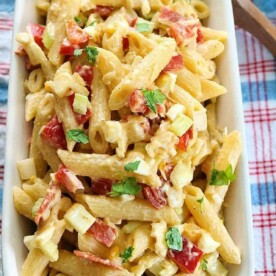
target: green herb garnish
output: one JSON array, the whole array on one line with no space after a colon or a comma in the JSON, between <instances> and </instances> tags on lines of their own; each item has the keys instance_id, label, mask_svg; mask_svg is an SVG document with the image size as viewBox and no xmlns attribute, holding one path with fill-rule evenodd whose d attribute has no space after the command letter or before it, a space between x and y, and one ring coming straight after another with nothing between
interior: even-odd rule
<instances>
[{"instance_id":1,"label":"green herb garnish","mask_svg":"<svg viewBox=\"0 0 276 276\"><path fill-rule=\"evenodd\" d=\"M157 104L161 104L165 101L166 97L161 91L160 89L154 90L143 89L142 91L146 101L147 106L155 113L156 113L157 108Z\"/></svg>"},{"instance_id":2,"label":"green herb garnish","mask_svg":"<svg viewBox=\"0 0 276 276\"><path fill-rule=\"evenodd\" d=\"M200 205L200 210L202 214L202 206L204 199L204 197L202 197L202 198L197 200L197 201Z\"/></svg>"},{"instance_id":3,"label":"green herb garnish","mask_svg":"<svg viewBox=\"0 0 276 276\"><path fill-rule=\"evenodd\" d=\"M233 172L231 164L230 164L225 171L219 171L215 169L214 168L211 172L211 175L209 183L209 185L213 185L218 186L228 185L230 183L228 182L234 181L236 177L234 173Z\"/></svg>"},{"instance_id":4,"label":"green herb garnish","mask_svg":"<svg viewBox=\"0 0 276 276\"><path fill-rule=\"evenodd\" d=\"M98 53L99 53L97 48L95 47L89 46L87 46L83 49L75 49L74 52L74 56L80 56L83 52L85 50L87 54L87 60L92 63L94 64L96 61L96 60Z\"/></svg>"},{"instance_id":5,"label":"green herb garnish","mask_svg":"<svg viewBox=\"0 0 276 276\"><path fill-rule=\"evenodd\" d=\"M181 251L182 251L183 247L182 237L180 233L178 228L174 227L171 227L166 234L166 241L169 248L174 250Z\"/></svg>"},{"instance_id":6,"label":"green herb garnish","mask_svg":"<svg viewBox=\"0 0 276 276\"><path fill-rule=\"evenodd\" d=\"M112 191L107 195L111 195L109 196L114 197L126 194L133 195L134 195L138 194L141 190L141 186L137 184L136 178L132 177L129 177L117 183L112 185Z\"/></svg>"},{"instance_id":7,"label":"green herb garnish","mask_svg":"<svg viewBox=\"0 0 276 276\"><path fill-rule=\"evenodd\" d=\"M128 260L132 255L132 253L134 249L131 245L130 247L126 248L122 253L120 253L119 257L123 259L123 263L127 262Z\"/></svg>"},{"instance_id":8,"label":"green herb garnish","mask_svg":"<svg viewBox=\"0 0 276 276\"><path fill-rule=\"evenodd\" d=\"M208 266L208 261L204 259L203 260L201 264L201 267L203 271L207 271L208 267L207 264Z\"/></svg>"},{"instance_id":9,"label":"green herb garnish","mask_svg":"<svg viewBox=\"0 0 276 276\"><path fill-rule=\"evenodd\" d=\"M74 19L77 24L81 26L83 23L83 22L79 17L75 16Z\"/></svg>"},{"instance_id":10,"label":"green herb garnish","mask_svg":"<svg viewBox=\"0 0 276 276\"><path fill-rule=\"evenodd\" d=\"M66 135L69 140L71 140L85 144L89 143L89 140L87 135L83 130L77 129L71 129L73 130L69 130Z\"/></svg>"},{"instance_id":11,"label":"green herb garnish","mask_svg":"<svg viewBox=\"0 0 276 276\"><path fill-rule=\"evenodd\" d=\"M139 165L141 161L134 161L136 162L131 162L125 165L124 167L125 171L129 172L133 172L138 169Z\"/></svg>"}]
</instances>

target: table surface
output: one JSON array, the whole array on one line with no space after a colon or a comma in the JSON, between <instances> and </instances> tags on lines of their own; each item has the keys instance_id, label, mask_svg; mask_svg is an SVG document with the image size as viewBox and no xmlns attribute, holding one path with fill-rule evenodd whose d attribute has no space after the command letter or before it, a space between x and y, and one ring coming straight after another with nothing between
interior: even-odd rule
<instances>
[{"instance_id":1,"label":"table surface","mask_svg":"<svg viewBox=\"0 0 276 276\"><path fill-rule=\"evenodd\" d=\"M249 161L251 196L252 200L255 252L255 275L264 275L269 276L276 275L276 61L264 46L252 36L241 29L237 28L236 33L237 38L242 92ZM0 7L0 236L1 231L2 197L4 165L5 133L6 125L7 91L8 87L11 39L13 24L13 8L14 0L1 0ZM255 4L276 24L276 0L254 0Z\"/></svg>"}]
</instances>

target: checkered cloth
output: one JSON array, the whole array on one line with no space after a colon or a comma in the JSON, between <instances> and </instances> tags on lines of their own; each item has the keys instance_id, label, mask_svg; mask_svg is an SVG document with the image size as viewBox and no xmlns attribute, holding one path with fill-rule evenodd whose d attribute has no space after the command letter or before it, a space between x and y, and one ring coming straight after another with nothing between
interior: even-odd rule
<instances>
[{"instance_id":1,"label":"checkered cloth","mask_svg":"<svg viewBox=\"0 0 276 276\"><path fill-rule=\"evenodd\" d=\"M255 275L264 275L269 276L276 275L276 62L272 55L252 36L241 29L237 28L236 31L238 47L240 69L243 98L244 114L248 147L253 215L255 255ZM1 0L0 9L0 201L2 201L4 152L6 115L7 94L9 70L9 63L11 40L13 21L13 0ZM263 10L272 21L276 24L276 0L255 0L254 2Z\"/></svg>"}]
</instances>

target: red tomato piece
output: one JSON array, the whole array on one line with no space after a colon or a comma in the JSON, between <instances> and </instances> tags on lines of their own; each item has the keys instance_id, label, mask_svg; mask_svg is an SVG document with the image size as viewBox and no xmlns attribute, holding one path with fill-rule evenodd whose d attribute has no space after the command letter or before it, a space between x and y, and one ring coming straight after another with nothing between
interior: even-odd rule
<instances>
[{"instance_id":1,"label":"red tomato piece","mask_svg":"<svg viewBox=\"0 0 276 276\"><path fill-rule=\"evenodd\" d=\"M31 71L38 67L31 64L31 63L28 55L22 46L20 45L16 51L15 50L15 54L21 57L23 57L25 65L25 68L27 71Z\"/></svg>"},{"instance_id":2,"label":"red tomato piece","mask_svg":"<svg viewBox=\"0 0 276 276\"><path fill-rule=\"evenodd\" d=\"M176 22L170 26L168 33L169 36L175 39L178 45L181 45L183 41L194 36L193 30L194 26L185 26L180 22Z\"/></svg>"},{"instance_id":3,"label":"red tomato piece","mask_svg":"<svg viewBox=\"0 0 276 276\"><path fill-rule=\"evenodd\" d=\"M101 179L93 180L92 181L91 190L94 194L101 195L106 195L111 192L112 188L112 180L103 178L99 178Z\"/></svg>"},{"instance_id":4,"label":"red tomato piece","mask_svg":"<svg viewBox=\"0 0 276 276\"><path fill-rule=\"evenodd\" d=\"M41 219L44 221L47 220L50 214L50 211L53 206L60 201L61 195L61 190L56 186L58 185L54 185L52 186L51 186L47 193L47 194L39 208L34 220L37 225L39 224Z\"/></svg>"},{"instance_id":5,"label":"red tomato piece","mask_svg":"<svg viewBox=\"0 0 276 276\"><path fill-rule=\"evenodd\" d=\"M114 228L108 225L101 220L97 218L95 222L93 224L87 231L87 233L92 235L97 241L107 246L107 247L111 247L113 243L116 238L116 232Z\"/></svg>"},{"instance_id":6,"label":"red tomato piece","mask_svg":"<svg viewBox=\"0 0 276 276\"><path fill-rule=\"evenodd\" d=\"M201 31L200 28L198 28L197 33L197 43L199 43L199 44L203 42L203 36Z\"/></svg>"},{"instance_id":7,"label":"red tomato piece","mask_svg":"<svg viewBox=\"0 0 276 276\"><path fill-rule=\"evenodd\" d=\"M101 16L105 18L108 17L113 10L113 8L109 6L107 6L97 5L95 10L94 8L92 11L92 12L97 13Z\"/></svg>"},{"instance_id":8,"label":"red tomato piece","mask_svg":"<svg viewBox=\"0 0 276 276\"><path fill-rule=\"evenodd\" d=\"M80 46L78 45L74 45L69 42L67 38L64 38L62 43L60 49L59 53L62 55L74 55L74 50L76 49L80 49Z\"/></svg>"},{"instance_id":9,"label":"red tomato piece","mask_svg":"<svg viewBox=\"0 0 276 276\"><path fill-rule=\"evenodd\" d=\"M166 199L164 194L160 188L152 188L150 187L145 185L142 190L143 196L149 201L151 205L157 209L159 209L167 205L167 199Z\"/></svg>"},{"instance_id":10,"label":"red tomato piece","mask_svg":"<svg viewBox=\"0 0 276 276\"><path fill-rule=\"evenodd\" d=\"M193 130L194 129L190 128L179 138L179 143L177 145L178 149L185 151L187 150L188 145L189 141L193 138Z\"/></svg>"},{"instance_id":11,"label":"red tomato piece","mask_svg":"<svg viewBox=\"0 0 276 276\"><path fill-rule=\"evenodd\" d=\"M133 19L129 19L128 22L131 28L132 26L134 28L135 27L138 20L138 17L137 17Z\"/></svg>"},{"instance_id":12,"label":"red tomato piece","mask_svg":"<svg viewBox=\"0 0 276 276\"><path fill-rule=\"evenodd\" d=\"M87 109L86 115L85 113L84 115L82 114L76 113L73 109L73 104L75 96L74 92L72 95L68 96L68 99L72 110L75 118L78 124L80 125L85 123L91 116L91 114L92 114L90 109Z\"/></svg>"},{"instance_id":13,"label":"red tomato piece","mask_svg":"<svg viewBox=\"0 0 276 276\"><path fill-rule=\"evenodd\" d=\"M55 173L55 177L59 183L65 187L69 192L75 193L77 189L78 190L84 190L83 184L82 183L73 172L69 171L64 165L60 165L59 168L59 170Z\"/></svg>"},{"instance_id":14,"label":"red tomato piece","mask_svg":"<svg viewBox=\"0 0 276 276\"><path fill-rule=\"evenodd\" d=\"M169 9L165 7L162 7L160 14L160 18L167 21L174 22L179 22L177 21L181 20L185 18L180 14Z\"/></svg>"},{"instance_id":15,"label":"red tomato piece","mask_svg":"<svg viewBox=\"0 0 276 276\"><path fill-rule=\"evenodd\" d=\"M65 136L62 123L59 122L56 115L45 125L41 134L42 139L51 146L55 148L67 149L67 145Z\"/></svg>"},{"instance_id":16,"label":"red tomato piece","mask_svg":"<svg viewBox=\"0 0 276 276\"><path fill-rule=\"evenodd\" d=\"M122 39L123 51L126 52L129 50L129 41L128 37L123 37Z\"/></svg>"},{"instance_id":17,"label":"red tomato piece","mask_svg":"<svg viewBox=\"0 0 276 276\"><path fill-rule=\"evenodd\" d=\"M135 89L130 96L128 101L129 105L130 108L133 113L140 113L144 114L148 112L149 110L148 106L146 105L146 101L145 99L142 91L138 89Z\"/></svg>"},{"instance_id":18,"label":"red tomato piece","mask_svg":"<svg viewBox=\"0 0 276 276\"><path fill-rule=\"evenodd\" d=\"M168 257L171 258L184 273L193 273L195 270L204 252L186 238L182 236L183 246L183 247L182 251L169 250L168 253Z\"/></svg>"},{"instance_id":19,"label":"red tomato piece","mask_svg":"<svg viewBox=\"0 0 276 276\"><path fill-rule=\"evenodd\" d=\"M170 71L176 71L182 69L184 66L183 59L181 55L179 54L177 55L172 57L170 61L167 65L163 70L163 72Z\"/></svg>"},{"instance_id":20,"label":"red tomato piece","mask_svg":"<svg viewBox=\"0 0 276 276\"><path fill-rule=\"evenodd\" d=\"M90 261L102 264L113 268L119 270L123 270L123 268L119 265L113 262L108 259L103 259L89 252L85 252L77 250L74 250L74 254L78 257L86 259Z\"/></svg>"},{"instance_id":21,"label":"red tomato piece","mask_svg":"<svg viewBox=\"0 0 276 276\"><path fill-rule=\"evenodd\" d=\"M74 71L76 72L82 77L86 84L86 87L90 90L91 90L91 86L93 79L93 66L87 65L77 65Z\"/></svg>"},{"instance_id":22,"label":"red tomato piece","mask_svg":"<svg viewBox=\"0 0 276 276\"><path fill-rule=\"evenodd\" d=\"M40 25L35 23L29 23L28 26L33 36L36 43L42 48L44 47L44 45L42 41L43 37L43 34L45 30L45 26Z\"/></svg>"},{"instance_id":23,"label":"red tomato piece","mask_svg":"<svg viewBox=\"0 0 276 276\"><path fill-rule=\"evenodd\" d=\"M72 20L66 23L66 25L67 37L69 42L74 45L79 45L87 42L89 38L88 34L85 33L79 26L76 22L75 20Z\"/></svg>"}]
</instances>

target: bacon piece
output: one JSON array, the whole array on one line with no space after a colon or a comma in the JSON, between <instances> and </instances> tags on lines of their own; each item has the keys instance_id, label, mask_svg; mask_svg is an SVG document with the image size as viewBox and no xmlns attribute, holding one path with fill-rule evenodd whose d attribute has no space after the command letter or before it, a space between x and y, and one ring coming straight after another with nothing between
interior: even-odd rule
<instances>
[{"instance_id":1,"label":"bacon piece","mask_svg":"<svg viewBox=\"0 0 276 276\"><path fill-rule=\"evenodd\" d=\"M50 215L50 211L52 207L60 201L61 195L61 191L57 185L52 185L48 191L47 194L39 208L34 220L37 225L39 225L41 218L43 221L47 220Z\"/></svg>"},{"instance_id":2,"label":"bacon piece","mask_svg":"<svg viewBox=\"0 0 276 276\"><path fill-rule=\"evenodd\" d=\"M74 72L76 72L82 77L86 84L86 88L90 91L91 91L91 86L93 79L93 66L87 65L77 65L74 70Z\"/></svg>"},{"instance_id":3,"label":"bacon piece","mask_svg":"<svg viewBox=\"0 0 276 276\"><path fill-rule=\"evenodd\" d=\"M168 33L169 36L175 39L178 45L182 44L182 42L189 38L193 37L194 35L193 29L195 28L195 25L188 26L184 26L180 23L182 22L176 22L170 26Z\"/></svg>"},{"instance_id":4,"label":"bacon piece","mask_svg":"<svg viewBox=\"0 0 276 276\"><path fill-rule=\"evenodd\" d=\"M188 129L179 139L179 143L177 145L178 149L185 151L187 150L188 145L189 141L193 138L193 131L192 127Z\"/></svg>"},{"instance_id":5,"label":"bacon piece","mask_svg":"<svg viewBox=\"0 0 276 276\"><path fill-rule=\"evenodd\" d=\"M183 19L184 17L180 14L169 9L165 7L162 7L160 14L160 18L167 21L173 22L177 22Z\"/></svg>"},{"instance_id":6,"label":"bacon piece","mask_svg":"<svg viewBox=\"0 0 276 276\"><path fill-rule=\"evenodd\" d=\"M99 178L101 179L93 180L92 181L91 190L94 194L101 195L105 195L111 192L112 188L112 180L103 178Z\"/></svg>"},{"instance_id":7,"label":"bacon piece","mask_svg":"<svg viewBox=\"0 0 276 276\"><path fill-rule=\"evenodd\" d=\"M108 17L113 10L113 8L109 6L97 5L95 10L94 8L92 11L92 12L97 13L101 16L105 18Z\"/></svg>"},{"instance_id":8,"label":"bacon piece","mask_svg":"<svg viewBox=\"0 0 276 276\"><path fill-rule=\"evenodd\" d=\"M31 71L38 67L39 66L35 66L31 64L30 60L28 55L24 49L23 46L20 45L16 51L15 50L15 54L19 56L24 58L25 66L25 68L27 71Z\"/></svg>"},{"instance_id":9,"label":"bacon piece","mask_svg":"<svg viewBox=\"0 0 276 276\"><path fill-rule=\"evenodd\" d=\"M138 89L135 89L130 96L128 101L129 105L130 108L133 113L140 113L144 114L148 112L149 110L148 106L146 105L146 101L145 99L142 91Z\"/></svg>"},{"instance_id":10,"label":"bacon piece","mask_svg":"<svg viewBox=\"0 0 276 276\"><path fill-rule=\"evenodd\" d=\"M80 125L85 123L90 118L92 114L90 109L87 109L87 110L86 114L80 114L74 111L73 108L73 104L75 96L75 94L73 94L69 96L68 95L68 99L72 110L75 118L78 124Z\"/></svg>"},{"instance_id":11,"label":"bacon piece","mask_svg":"<svg viewBox=\"0 0 276 276\"><path fill-rule=\"evenodd\" d=\"M157 209L159 209L167 205L167 199L166 199L164 194L160 188L152 188L148 186L145 185L142 190L143 196L149 201L151 205Z\"/></svg>"},{"instance_id":12,"label":"bacon piece","mask_svg":"<svg viewBox=\"0 0 276 276\"><path fill-rule=\"evenodd\" d=\"M183 236L182 237L183 247L182 251L169 250L168 253L168 257L171 258L184 273L193 273L195 270L203 254L203 251Z\"/></svg>"},{"instance_id":13,"label":"bacon piece","mask_svg":"<svg viewBox=\"0 0 276 276\"><path fill-rule=\"evenodd\" d=\"M43 34L45 30L45 26L40 25L35 23L29 23L27 27L28 27L36 43L42 48L44 47L43 40L42 42L43 38Z\"/></svg>"},{"instance_id":14,"label":"bacon piece","mask_svg":"<svg viewBox=\"0 0 276 276\"><path fill-rule=\"evenodd\" d=\"M92 235L97 241L107 246L107 247L111 247L113 243L116 238L116 232L114 228L108 225L101 220L97 218L95 222L93 224L87 231L87 233Z\"/></svg>"},{"instance_id":15,"label":"bacon piece","mask_svg":"<svg viewBox=\"0 0 276 276\"><path fill-rule=\"evenodd\" d=\"M84 190L83 184L82 183L73 172L69 171L63 164L59 166L59 170L55 173L55 176L59 183L63 185L69 192L75 193L78 189Z\"/></svg>"},{"instance_id":16,"label":"bacon piece","mask_svg":"<svg viewBox=\"0 0 276 276\"><path fill-rule=\"evenodd\" d=\"M83 258L89 260L93 262L99 263L113 268L119 270L123 270L123 267L122 267L111 261L107 259L103 259L89 252L85 252L77 250L74 250L74 254L78 257Z\"/></svg>"},{"instance_id":17,"label":"bacon piece","mask_svg":"<svg viewBox=\"0 0 276 276\"><path fill-rule=\"evenodd\" d=\"M66 149L67 147L66 139L65 136L62 124L58 121L57 116L54 116L45 126L41 134L42 139L51 146L57 148Z\"/></svg>"},{"instance_id":18,"label":"bacon piece","mask_svg":"<svg viewBox=\"0 0 276 276\"><path fill-rule=\"evenodd\" d=\"M69 42L74 45L79 45L87 42L89 38L89 35L84 32L79 26L76 22L75 20L72 20L66 23L66 25L67 37Z\"/></svg>"},{"instance_id":19,"label":"bacon piece","mask_svg":"<svg viewBox=\"0 0 276 276\"><path fill-rule=\"evenodd\" d=\"M183 59L181 55L179 54L177 55L172 57L170 61L167 66L163 69L163 72L172 71L176 71L182 69L184 66Z\"/></svg>"},{"instance_id":20,"label":"bacon piece","mask_svg":"<svg viewBox=\"0 0 276 276\"><path fill-rule=\"evenodd\" d=\"M123 51L126 52L129 50L129 41L128 37L123 37L122 39Z\"/></svg>"}]
</instances>

